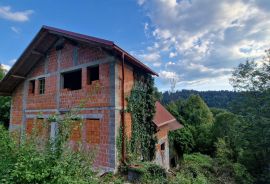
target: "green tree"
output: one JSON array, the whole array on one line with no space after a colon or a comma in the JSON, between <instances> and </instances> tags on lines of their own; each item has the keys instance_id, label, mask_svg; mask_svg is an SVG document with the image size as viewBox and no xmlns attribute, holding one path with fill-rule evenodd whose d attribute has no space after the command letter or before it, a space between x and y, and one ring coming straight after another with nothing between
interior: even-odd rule
<instances>
[{"instance_id":1,"label":"green tree","mask_svg":"<svg viewBox=\"0 0 270 184\"><path fill-rule=\"evenodd\" d=\"M218 108L212 108L210 109L212 113L214 118L219 114L222 113L229 112L227 110Z\"/></svg>"},{"instance_id":2,"label":"green tree","mask_svg":"<svg viewBox=\"0 0 270 184\"><path fill-rule=\"evenodd\" d=\"M213 115L212 113L205 102L202 99L199 95L191 95L187 100L183 109L183 116L186 121L187 124L192 125L198 125L210 123L213 123Z\"/></svg>"},{"instance_id":3,"label":"green tree","mask_svg":"<svg viewBox=\"0 0 270 184\"><path fill-rule=\"evenodd\" d=\"M174 102L169 103L166 107L166 108L177 120L179 122L184 125L186 125L185 119L183 117L183 110L185 105L185 101L181 99L178 100Z\"/></svg>"},{"instance_id":4,"label":"green tree","mask_svg":"<svg viewBox=\"0 0 270 184\"><path fill-rule=\"evenodd\" d=\"M0 96L0 124L3 124L7 129L9 124L10 110L11 99L10 97L6 97ZM2 80L5 75L6 72L0 63L0 81Z\"/></svg>"},{"instance_id":5,"label":"green tree","mask_svg":"<svg viewBox=\"0 0 270 184\"><path fill-rule=\"evenodd\" d=\"M270 165L270 99L270 50L267 50L265 57L261 60L259 65L254 61L248 61L244 64L240 64L234 71L230 81L235 89L242 92L242 99L237 101L232 108L233 112L243 115L246 122L241 126L241 132L244 132L240 145L243 150L243 154L239 159L257 179L257 183L270 183L270 175L269 171Z\"/></svg>"},{"instance_id":6,"label":"green tree","mask_svg":"<svg viewBox=\"0 0 270 184\"><path fill-rule=\"evenodd\" d=\"M180 122L184 125L183 129L171 134L171 140L176 147L176 150L180 150L182 154L186 152L195 151L210 154L212 153L214 148L212 138L211 128L214 120L212 112L210 110L203 100L197 95L192 95L186 100L182 100L180 99L167 105L167 110L173 114L179 122Z\"/></svg>"},{"instance_id":7,"label":"green tree","mask_svg":"<svg viewBox=\"0 0 270 184\"><path fill-rule=\"evenodd\" d=\"M219 143L221 139L224 141L229 150L231 150L231 155L230 159L233 161L237 161L238 155L240 151L239 142L241 142L242 134L241 129L239 128L244 122L241 118L234 114L229 112L224 112L216 115L214 125L213 123L212 131L213 137L213 141Z\"/></svg>"},{"instance_id":8,"label":"green tree","mask_svg":"<svg viewBox=\"0 0 270 184\"><path fill-rule=\"evenodd\" d=\"M197 151L203 153L210 154L212 153L214 148L213 145L211 131L214 119L211 111L207 105L202 99L199 95L191 95L186 101L184 105L183 112L183 117L186 123L186 124L191 125L191 130L195 142L194 151Z\"/></svg>"},{"instance_id":9,"label":"green tree","mask_svg":"<svg viewBox=\"0 0 270 184\"><path fill-rule=\"evenodd\" d=\"M175 131L169 132L169 136L170 144L172 144L176 151L179 157L182 158L184 153L190 153L193 149L195 145L195 144L192 132L191 133L190 129L187 124L187 126L186 127L179 129Z\"/></svg>"}]
</instances>

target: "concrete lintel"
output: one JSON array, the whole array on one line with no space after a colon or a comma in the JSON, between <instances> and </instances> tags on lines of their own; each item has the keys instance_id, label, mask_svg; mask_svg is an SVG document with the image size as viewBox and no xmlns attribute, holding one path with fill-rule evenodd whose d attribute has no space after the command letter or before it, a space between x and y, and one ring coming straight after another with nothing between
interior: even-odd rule
<instances>
[{"instance_id":1,"label":"concrete lintel","mask_svg":"<svg viewBox=\"0 0 270 184\"><path fill-rule=\"evenodd\" d=\"M25 110L26 113L30 113L39 112L57 112L57 109L37 109L33 110L29 109L31 110Z\"/></svg>"},{"instance_id":2,"label":"concrete lintel","mask_svg":"<svg viewBox=\"0 0 270 184\"><path fill-rule=\"evenodd\" d=\"M60 70L61 74L62 73L78 69L81 69L87 67L96 65L101 64L109 63L113 61L113 57L109 56L110 57L107 57L103 59L92 61L84 64L76 65L78 66L68 67L70 68Z\"/></svg>"},{"instance_id":3,"label":"concrete lintel","mask_svg":"<svg viewBox=\"0 0 270 184\"><path fill-rule=\"evenodd\" d=\"M33 77L31 77L27 79L28 81L33 80L34 80L45 77L45 78L48 77L52 76L57 75L60 73L62 73L78 69L81 69L86 67L93 66L99 64L104 64L109 63L113 61L114 57L107 57L107 58L94 61L92 61L89 63L87 63L71 67L67 68L68 69L63 69L58 71L45 74ZM60 62L59 64L59 69L60 67ZM59 58L58 58L59 60L61 59Z\"/></svg>"},{"instance_id":4,"label":"concrete lintel","mask_svg":"<svg viewBox=\"0 0 270 184\"><path fill-rule=\"evenodd\" d=\"M103 118L103 114L85 114L81 115L78 116L81 116L82 119L102 119Z\"/></svg>"},{"instance_id":5,"label":"concrete lintel","mask_svg":"<svg viewBox=\"0 0 270 184\"><path fill-rule=\"evenodd\" d=\"M101 119L103 118L103 114L79 114L78 116L82 118L83 119ZM29 117L29 119L42 118L46 119L47 118L51 116L50 114L43 115L37 114L27 114L26 116L27 120Z\"/></svg>"}]
</instances>

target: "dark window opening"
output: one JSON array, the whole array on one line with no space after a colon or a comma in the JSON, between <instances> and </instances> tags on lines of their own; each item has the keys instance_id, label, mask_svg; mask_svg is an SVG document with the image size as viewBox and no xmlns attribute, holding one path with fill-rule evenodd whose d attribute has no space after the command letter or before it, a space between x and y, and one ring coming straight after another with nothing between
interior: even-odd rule
<instances>
[{"instance_id":1,"label":"dark window opening","mask_svg":"<svg viewBox=\"0 0 270 184\"><path fill-rule=\"evenodd\" d=\"M170 163L171 167L173 167L173 168L177 166L176 160L173 156L173 158L171 158Z\"/></svg>"},{"instance_id":2,"label":"dark window opening","mask_svg":"<svg viewBox=\"0 0 270 184\"><path fill-rule=\"evenodd\" d=\"M35 92L35 80L31 80L29 83L29 92L30 94L34 94Z\"/></svg>"},{"instance_id":3,"label":"dark window opening","mask_svg":"<svg viewBox=\"0 0 270 184\"><path fill-rule=\"evenodd\" d=\"M87 83L88 85L92 84L93 81L95 81L99 80L99 66L96 66L92 67L88 67L87 70Z\"/></svg>"},{"instance_id":4,"label":"dark window opening","mask_svg":"<svg viewBox=\"0 0 270 184\"><path fill-rule=\"evenodd\" d=\"M45 78L40 78L39 81L39 94L44 94L45 92Z\"/></svg>"},{"instance_id":5,"label":"dark window opening","mask_svg":"<svg viewBox=\"0 0 270 184\"><path fill-rule=\"evenodd\" d=\"M165 143L162 143L161 146L161 150L164 151L165 149Z\"/></svg>"},{"instance_id":6,"label":"dark window opening","mask_svg":"<svg viewBox=\"0 0 270 184\"><path fill-rule=\"evenodd\" d=\"M78 90L82 88L82 72L81 70L77 70L75 71L64 73L62 74L63 84L63 88L65 89L74 90Z\"/></svg>"}]
</instances>

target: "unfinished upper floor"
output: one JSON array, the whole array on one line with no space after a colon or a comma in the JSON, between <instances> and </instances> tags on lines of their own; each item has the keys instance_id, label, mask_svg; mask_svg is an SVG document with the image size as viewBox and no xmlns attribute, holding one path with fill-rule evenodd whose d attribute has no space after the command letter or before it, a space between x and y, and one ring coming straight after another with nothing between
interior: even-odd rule
<instances>
[{"instance_id":1,"label":"unfinished upper floor","mask_svg":"<svg viewBox=\"0 0 270 184\"><path fill-rule=\"evenodd\" d=\"M86 107L115 106L120 106L120 100L115 101L120 98L121 94L117 89L123 88L126 94L130 92L134 82L134 77L140 73L148 73L152 75L157 75L156 73L139 61L110 41L79 34L50 27L44 26L39 32L14 65L5 77L0 84L0 95L7 95L14 96L13 103L17 106L24 105L18 102L24 100L25 108L29 110L36 109L54 109L63 110L82 104ZM124 80L124 85L121 81Z\"/></svg>"}]
</instances>

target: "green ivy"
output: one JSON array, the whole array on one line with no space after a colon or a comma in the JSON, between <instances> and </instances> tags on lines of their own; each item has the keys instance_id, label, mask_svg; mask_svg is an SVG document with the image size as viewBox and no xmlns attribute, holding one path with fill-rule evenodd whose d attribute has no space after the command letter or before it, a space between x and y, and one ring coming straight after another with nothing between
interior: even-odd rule
<instances>
[{"instance_id":1,"label":"green ivy","mask_svg":"<svg viewBox=\"0 0 270 184\"><path fill-rule=\"evenodd\" d=\"M136 81L133 87L130 95L127 100L128 100L128 104L127 111L131 113L132 123L132 130L130 144L130 148L131 153L135 155L138 159L143 158L141 159L145 161L149 161L153 160L155 152L156 137L155 136L156 131L155 127L153 123L153 119L155 112L155 103L156 99L155 96L154 79L149 75L143 76L143 80Z\"/></svg>"}]
</instances>

